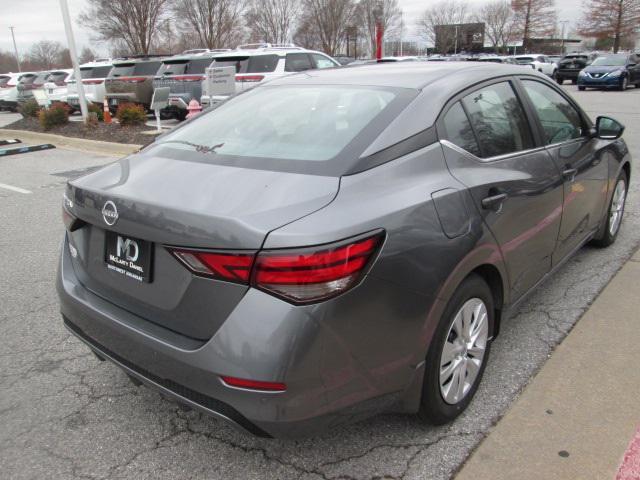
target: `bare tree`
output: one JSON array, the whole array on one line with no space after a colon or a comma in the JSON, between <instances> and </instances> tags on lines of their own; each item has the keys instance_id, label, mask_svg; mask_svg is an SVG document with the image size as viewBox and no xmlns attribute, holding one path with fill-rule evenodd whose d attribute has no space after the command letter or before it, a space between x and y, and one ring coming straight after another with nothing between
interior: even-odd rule
<instances>
[{"instance_id":1,"label":"bare tree","mask_svg":"<svg viewBox=\"0 0 640 480\"><path fill-rule=\"evenodd\" d=\"M134 53L149 54L151 46L159 25L166 11L166 7L169 0L88 0L88 7L79 17L80 23L97 33L96 39L126 46L128 53Z\"/></svg>"},{"instance_id":2,"label":"bare tree","mask_svg":"<svg viewBox=\"0 0 640 480\"><path fill-rule=\"evenodd\" d=\"M86 46L84 46L80 54L78 59L81 64L93 61L95 58L95 53L90 47Z\"/></svg>"},{"instance_id":3,"label":"bare tree","mask_svg":"<svg viewBox=\"0 0 640 480\"><path fill-rule=\"evenodd\" d=\"M18 67L15 56L11 52L7 51L0 51L0 72L17 72Z\"/></svg>"},{"instance_id":4,"label":"bare tree","mask_svg":"<svg viewBox=\"0 0 640 480\"><path fill-rule=\"evenodd\" d=\"M496 53L501 50L506 50L510 41L514 40L515 20L515 15L508 0L493 0L482 5L479 9L476 15L476 20L485 24L485 33L492 45Z\"/></svg>"},{"instance_id":5,"label":"bare tree","mask_svg":"<svg viewBox=\"0 0 640 480\"><path fill-rule=\"evenodd\" d=\"M43 69L48 70L52 69L55 65L59 64L61 55L63 48L60 42L43 40L32 45L28 55L31 62Z\"/></svg>"},{"instance_id":6,"label":"bare tree","mask_svg":"<svg viewBox=\"0 0 640 480\"><path fill-rule=\"evenodd\" d=\"M419 32L428 40L432 42L440 53L447 53L453 48L456 40L455 28L441 28L444 26L451 26L466 23L469 17L467 3L461 0L440 0L432 5L424 11L417 23Z\"/></svg>"},{"instance_id":7,"label":"bare tree","mask_svg":"<svg viewBox=\"0 0 640 480\"><path fill-rule=\"evenodd\" d=\"M228 47L241 40L244 34L242 30L242 18L245 8L245 0L174 0L173 11L179 26L185 29L192 29L197 35L201 45L209 49Z\"/></svg>"},{"instance_id":8,"label":"bare tree","mask_svg":"<svg viewBox=\"0 0 640 480\"><path fill-rule=\"evenodd\" d=\"M622 41L633 35L640 24L640 0L588 0L584 6L583 17L580 26L579 33L585 36L599 39L608 38L613 39L613 49L614 53L618 52L621 46Z\"/></svg>"},{"instance_id":9,"label":"bare tree","mask_svg":"<svg viewBox=\"0 0 640 480\"><path fill-rule=\"evenodd\" d=\"M361 29L367 36L371 55L375 52L376 44L376 22L379 20L387 37L395 32L399 24L401 13L397 0L360 0L357 11L358 19Z\"/></svg>"},{"instance_id":10,"label":"bare tree","mask_svg":"<svg viewBox=\"0 0 640 480\"><path fill-rule=\"evenodd\" d=\"M252 38L258 41L262 41L272 43L284 43L290 41L292 36L292 26L298 18L300 11L300 0L251 0L250 6L245 16L246 22L252 33Z\"/></svg>"},{"instance_id":11,"label":"bare tree","mask_svg":"<svg viewBox=\"0 0 640 480\"><path fill-rule=\"evenodd\" d=\"M516 25L518 30L521 34L524 50L528 51L530 47L532 38L548 36L552 35L556 29L557 21L557 13L555 7L555 0L512 0L511 5L514 12Z\"/></svg>"},{"instance_id":12,"label":"bare tree","mask_svg":"<svg viewBox=\"0 0 640 480\"><path fill-rule=\"evenodd\" d=\"M321 48L324 52L330 55L336 55L344 42L346 28L354 20L357 6L354 0L303 0L304 17L311 31L315 32L318 37Z\"/></svg>"}]
</instances>

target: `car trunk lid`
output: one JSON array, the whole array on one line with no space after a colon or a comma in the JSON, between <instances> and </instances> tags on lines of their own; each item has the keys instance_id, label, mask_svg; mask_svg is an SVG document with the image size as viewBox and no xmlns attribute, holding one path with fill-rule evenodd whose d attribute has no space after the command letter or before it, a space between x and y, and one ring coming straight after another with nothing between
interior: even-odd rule
<instances>
[{"instance_id":1,"label":"car trunk lid","mask_svg":"<svg viewBox=\"0 0 640 480\"><path fill-rule=\"evenodd\" d=\"M86 288L116 304L150 321L192 338L209 339L241 299L249 286L194 276L170 253L166 246L239 251L250 253L258 251L270 231L322 208L333 200L339 188L339 178L242 168L181 160L143 153L120 161L72 182L68 194L74 204L73 213L87 224L69 234L77 254L74 265L79 278ZM118 234L123 244L129 239L145 245L151 257L151 276L149 282L140 281L107 268L107 238ZM107 202L112 202L118 213L117 221L108 226L102 211Z\"/></svg>"}]
</instances>

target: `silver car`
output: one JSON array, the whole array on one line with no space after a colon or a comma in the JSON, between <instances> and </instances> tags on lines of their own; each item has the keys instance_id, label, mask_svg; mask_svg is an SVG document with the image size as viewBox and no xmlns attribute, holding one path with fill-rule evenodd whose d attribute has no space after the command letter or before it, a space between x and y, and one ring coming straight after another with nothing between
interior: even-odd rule
<instances>
[{"instance_id":1,"label":"silver car","mask_svg":"<svg viewBox=\"0 0 640 480\"><path fill-rule=\"evenodd\" d=\"M631 168L621 124L602 116L594 123L567 93L541 73L516 66L462 62L409 62L312 71L276 79L236 96L161 137L141 151L67 184L63 212L66 228L57 282L64 325L99 357L115 363L137 383L143 382L180 402L227 421L252 434L269 437L310 435L385 411L415 413L433 425L451 421L465 409L475 394L501 323L521 300L587 241L604 247L614 242L620 229Z\"/></svg>"}]
</instances>

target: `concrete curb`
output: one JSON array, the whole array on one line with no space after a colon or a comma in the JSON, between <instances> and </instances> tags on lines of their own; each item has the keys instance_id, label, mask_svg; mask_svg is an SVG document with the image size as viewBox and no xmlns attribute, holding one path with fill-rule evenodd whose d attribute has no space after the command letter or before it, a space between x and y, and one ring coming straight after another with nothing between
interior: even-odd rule
<instances>
[{"instance_id":1,"label":"concrete curb","mask_svg":"<svg viewBox=\"0 0 640 480\"><path fill-rule=\"evenodd\" d=\"M125 144L110 142L83 139L52 134L2 128L0 128L0 132L3 136L19 138L24 143L51 143L57 147L97 154L119 157L125 156L134 153L143 147L141 145Z\"/></svg>"},{"instance_id":2,"label":"concrete curb","mask_svg":"<svg viewBox=\"0 0 640 480\"><path fill-rule=\"evenodd\" d=\"M567 480L640 479L640 430L636 430L640 417L637 394L640 390L640 371L637 367L638 347L640 340L638 325L639 298L636 287L640 281L640 251L637 251L608 284L506 414L477 448L456 476L456 480Z\"/></svg>"}]
</instances>

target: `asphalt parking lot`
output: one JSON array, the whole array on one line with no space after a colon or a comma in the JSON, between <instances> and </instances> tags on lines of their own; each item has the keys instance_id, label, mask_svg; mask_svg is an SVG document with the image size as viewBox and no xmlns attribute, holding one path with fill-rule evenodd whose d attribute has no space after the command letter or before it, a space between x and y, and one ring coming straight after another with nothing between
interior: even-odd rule
<instances>
[{"instance_id":1,"label":"asphalt parking lot","mask_svg":"<svg viewBox=\"0 0 640 480\"><path fill-rule=\"evenodd\" d=\"M66 332L59 317L54 281L63 226L61 220L61 198L65 180L110 161L114 158L57 149L0 158L0 184L17 187L26 193L0 187L0 328L0 462L3 478L125 478L300 479L304 480L396 478L411 479L446 479L451 477L531 378L618 269L640 245L640 184L638 172L632 175L625 218L617 243L605 251L586 246L520 307L519 313L503 323L500 337L496 340L483 382L470 408L453 424L437 428L425 426L412 416L385 415L334 431L322 437L293 441L266 440L249 437L214 419L178 407L151 390L134 387L118 368L95 358L86 347ZM599 114L609 114L628 126L625 135L633 156L635 169L640 158L640 88L621 92L577 91L576 86L566 86L593 118ZM0 126L9 114L0 112Z\"/></svg>"}]
</instances>

